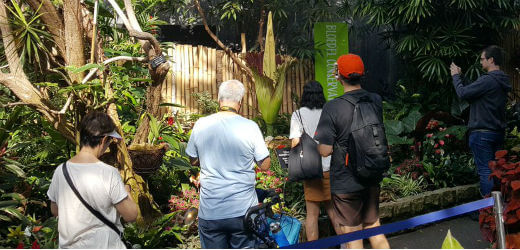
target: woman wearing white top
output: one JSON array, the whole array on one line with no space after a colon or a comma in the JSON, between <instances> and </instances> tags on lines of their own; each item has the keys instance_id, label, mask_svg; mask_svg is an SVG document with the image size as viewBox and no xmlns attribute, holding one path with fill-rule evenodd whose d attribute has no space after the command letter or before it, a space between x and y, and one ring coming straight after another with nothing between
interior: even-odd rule
<instances>
[{"instance_id":1,"label":"woman wearing white top","mask_svg":"<svg viewBox=\"0 0 520 250\"><path fill-rule=\"evenodd\" d=\"M329 169L330 171L330 157L322 157L323 179L304 180L304 192L306 203L306 207L307 215L305 225L307 241L318 240L318 218L320 211L320 204L323 203L330 220L333 221L334 214L331 201ZM295 147L299 142L304 129L312 138L315 133L322 110L322 108L326 101L324 96L323 89L320 83L316 81L309 81L304 85L303 92L301 99L300 109L292 113L290 131L291 147ZM297 111L301 117L301 123L297 113Z\"/></svg>"},{"instance_id":2,"label":"woman wearing white top","mask_svg":"<svg viewBox=\"0 0 520 250\"><path fill-rule=\"evenodd\" d=\"M129 193L129 186L125 186L117 169L100 161L99 157L105 152L114 139L123 139L115 130L115 126L112 120L106 113L98 112L91 112L84 117L80 125L80 152L66 162L66 168L74 185L81 196L91 207L116 226L120 231L124 231L120 221L120 217L129 222L135 221L138 213L136 204ZM124 244L116 232L90 212L74 193L65 178L63 171L64 164L61 164L55 171L47 194L51 202L51 211L53 215L58 216L59 248L125 248Z\"/></svg>"}]
</instances>

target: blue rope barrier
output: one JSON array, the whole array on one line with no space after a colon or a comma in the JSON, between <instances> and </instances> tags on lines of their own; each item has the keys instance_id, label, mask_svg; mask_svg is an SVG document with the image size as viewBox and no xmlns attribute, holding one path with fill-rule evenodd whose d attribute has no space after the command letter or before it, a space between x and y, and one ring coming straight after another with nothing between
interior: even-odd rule
<instances>
[{"instance_id":1,"label":"blue rope barrier","mask_svg":"<svg viewBox=\"0 0 520 250\"><path fill-rule=\"evenodd\" d=\"M446 209L411 218L406 220L392 223L373 228L362 230L340 235L330 237L319 240L312 241L283 247L281 248L296 249L308 249L327 248L339 245L348 242L368 238L377 235L391 233L418 226L435 222L459 215L491 206L494 204L494 198L488 198L472 202Z\"/></svg>"}]
</instances>

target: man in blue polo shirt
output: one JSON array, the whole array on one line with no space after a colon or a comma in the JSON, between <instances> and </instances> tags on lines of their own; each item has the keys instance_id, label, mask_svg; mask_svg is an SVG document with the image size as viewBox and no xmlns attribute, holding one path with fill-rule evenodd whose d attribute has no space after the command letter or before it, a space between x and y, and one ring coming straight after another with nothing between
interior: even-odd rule
<instances>
[{"instance_id":1,"label":"man in blue polo shirt","mask_svg":"<svg viewBox=\"0 0 520 250\"><path fill-rule=\"evenodd\" d=\"M199 215L199 232L202 248L254 248L254 238L252 234L244 230L243 219L247 209L258 204L258 200L255 190L256 175L254 169L256 163L262 171L268 170L270 166L269 153L258 125L254 122L239 115L238 113L245 90L243 84L236 80L230 80L220 84L218 96L220 112L199 119L193 128L186 151L190 158L192 165L201 165L200 175L201 181Z\"/></svg>"}]
</instances>

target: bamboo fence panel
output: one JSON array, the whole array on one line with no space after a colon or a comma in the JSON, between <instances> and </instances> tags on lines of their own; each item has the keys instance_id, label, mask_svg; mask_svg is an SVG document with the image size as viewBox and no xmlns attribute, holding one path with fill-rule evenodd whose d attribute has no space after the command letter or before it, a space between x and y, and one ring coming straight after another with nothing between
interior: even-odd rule
<instances>
[{"instance_id":1,"label":"bamboo fence panel","mask_svg":"<svg viewBox=\"0 0 520 250\"><path fill-rule=\"evenodd\" d=\"M164 102L174 102L185 107L179 108L168 109L168 113L177 111L186 112L199 112L196 100L191 94L205 91L209 93L214 100L217 100L218 87L221 82L232 79L236 79L242 81L246 89L240 112L244 117L253 118L259 114L254 87L251 81L240 69L224 51L202 46L194 46L190 45L176 44L173 49L167 50L169 58L173 61L172 64L171 75L167 77L166 83L163 83L162 95ZM306 81L314 77L313 66L311 61L306 61L296 64L287 71L282 103L279 113L292 113L296 107L292 100L292 95L301 96L302 88ZM235 55L240 58L240 54Z\"/></svg>"}]
</instances>

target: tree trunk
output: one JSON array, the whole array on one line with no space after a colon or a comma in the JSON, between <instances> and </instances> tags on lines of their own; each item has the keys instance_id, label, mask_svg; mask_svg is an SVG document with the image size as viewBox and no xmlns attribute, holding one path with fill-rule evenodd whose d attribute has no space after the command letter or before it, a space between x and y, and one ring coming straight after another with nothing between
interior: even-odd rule
<instances>
[{"instance_id":1,"label":"tree trunk","mask_svg":"<svg viewBox=\"0 0 520 250\"><path fill-rule=\"evenodd\" d=\"M153 199L152 195L149 192L148 186L141 176L140 176L133 171L133 167L129 152L124 140L123 138L117 145L117 161L119 164L118 168L125 184L130 185L132 198L137 202L139 213L137 223L142 224L148 224L150 223L161 214ZM124 135L115 104L111 103L108 107L107 113L111 116L115 123L119 134ZM107 99L110 99L113 95L113 90L109 84L105 84L105 94Z\"/></svg>"},{"instance_id":2,"label":"tree trunk","mask_svg":"<svg viewBox=\"0 0 520 250\"><path fill-rule=\"evenodd\" d=\"M80 67L86 64L84 52L84 44L83 35L81 5L79 0L67 0L63 2L64 10L64 26L65 42L66 50L65 59L67 66L71 66ZM80 84L84 76L84 72L80 72L82 73L70 74L70 76L72 81Z\"/></svg>"}]
</instances>

